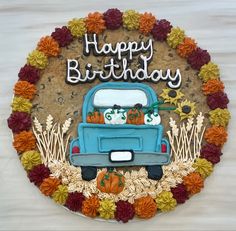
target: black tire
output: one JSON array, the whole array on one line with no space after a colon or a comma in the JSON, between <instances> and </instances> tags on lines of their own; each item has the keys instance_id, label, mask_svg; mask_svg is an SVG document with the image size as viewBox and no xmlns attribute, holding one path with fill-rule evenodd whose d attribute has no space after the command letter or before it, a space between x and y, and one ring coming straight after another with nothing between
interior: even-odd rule
<instances>
[{"instance_id":1,"label":"black tire","mask_svg":"<svg viewBox=\"0 0 236 231\"><path fill-rule=\"evenodd\" d=\"M89 166L81 166L82 174L82 179L86 181L90 181L96 178L97 174L97 167Z\"/></svg>"},{"instance_id":2,"label":"black tire","mask_svg":"<svg viewBox=\"0 0 236 231\"><path fill-rule=\"evenodd\" d=\"M160 180L162 178L163 174L162 166L160 165L153 165L151 166L146 166L146 169L148 173L148 178L154 180Z\"/></svg>"}]
</instances>

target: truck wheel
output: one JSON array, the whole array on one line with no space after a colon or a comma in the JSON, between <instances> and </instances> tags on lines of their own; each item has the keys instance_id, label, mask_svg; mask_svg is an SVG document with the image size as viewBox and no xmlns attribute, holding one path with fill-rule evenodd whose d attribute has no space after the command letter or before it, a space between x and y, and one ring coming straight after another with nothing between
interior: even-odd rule
<instances>
[{"instance_id":1,"label":"truck wheel","mask_svg":"<svg viewBox=\"0 0 236 231\"><path fill-rule=\"evenodd\" d=\"M96 178L97 174L97 167L87 166L86 167L82 166L81 165L82 175L82 179L86 181L90 181Z\"/></svg>"},{"instance_id":2,"label":"truck wheel","mask_svg":"<svg viewBox=\"0 0 236 231\"><path fill-rule=\"evenodd\" d=\"M148 178L154 180L160 180L162 178L163 174L162 166L160 165L154 165L152 166L146 166L146 170L148 171Z\"/></svg>"}]
</instances>

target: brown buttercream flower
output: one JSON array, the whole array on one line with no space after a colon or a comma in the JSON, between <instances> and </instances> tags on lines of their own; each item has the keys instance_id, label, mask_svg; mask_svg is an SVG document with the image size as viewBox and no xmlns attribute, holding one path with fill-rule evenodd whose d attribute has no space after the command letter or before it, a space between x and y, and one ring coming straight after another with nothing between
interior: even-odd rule
<instances>
[{"instance_id":1,"label":"brown buttercream flower","mask_svg":"<svg viewBox=\"0 0 236 231\"><path fill-rule=\"evenodd\" d=\"M208 80L205 84L204 82L202 86L202 90L204 94L204 95L208 95L213 94L217 92L223 92L224 88L224 84L218 79L212 79Z\"/></svg>"},{"instance_id":2,"label":"brown buttercream flower","mask_svg":"<svg viewBox=\"0 0 236 231\"><path fill-rule=\"evenodd\" d=\"M50 56L57 56L59 54L60 50L58 42L53 38L50 36L46 36L41 38L37 45L37 50L38 50L44 53L45 55Z\"/></svg>"},{"instance_id":3,"label":"brown buttercream flower","mask_svg":"<svg viewBox=\"0 0 236 231\"><path fill-rule=\"evenodd\" d=\"M187 37L185 37L183 42L182 43L178 45L177 49L177 53L180 54L178 55L184 58L188 57L188 55L190 55L195 49L196 51L197 45L194 39Z\"/></svg>"},{"instance_id":4,"label":"brown buttercream flower","mask_svg":"<svg viewBox=\"0 0 236 231\"><path fill-rule=\"evenodd\" d=\"M46 178L45 178L39 188L42 193L47 196L51 196L57 189L60 184L60 180L56 178L50 177Z\"/></svg>"},{"instance_id":5,"label":"brown buttercream flower","mask_svg":"<svg viewBox=\"0 0 236 231\"><path fill-rule=\"evenodd\" d=\"M200 192L201 190L204 186L204 181L200 174L195 172L194 172L192 173L191 173L184 177L183 180L184 180L183 183L185 186L190 195L192 195Z\"/></svg>"},{"instance_id":6,"label":"brown buttercream flower","mask_svg":"<svg viewBox=\"0 0 236 231\"><path fill-rule=\"evenodd\" d=\"M15 95L20 96L27 99L33 99L34 96L36 92L36 87L32 84L31 84L27 81L19 81L15 84L14 89L14 91Z\"/></svg>"},{"instance_id":7,"label":"brown buttercream flower","mask_svg":"<svg viewBox=\"0 0 236 231\"><path fill-rule=\"evenodd\" d=\"M17 134L14 137L13 145L16 150L20 153L31 150L35 149L36 145L36 139L32 132L30 131L24 131Z\"/></svg>"},{"instance_id":8,"label":"brown buttercream flower","mask_svg":"<svg viewBox=\"0 0 236 231\"><path fill-rule=\"evenodd\" d=\"M140 24L139 27L139 31L142 33L146 35L150 33L151 32L156 21L155 15L154 17L151 13L144 12L146 13L140 15L139 24Z\"/></svg>"},{"instance_id":9,"label":"brown buttercream flower","mask_svg":"<svg viewBox=\"0 0 236 231\"><path fill-rule=\"evenodd\" d=\"M82 203L82 213L87 216L92 217L96 217L98 208L99 208L99 200L97 196L92 196L89 198L85 199Z\"/></svg>"},{"instance_id":10,"label":"brown buttercream flower","mask_svg":"<svg viewBox=\"0 0 236 231\"><path fill-rule=\"evenodd\" d=\"M135 200L134 206L136 215L140 217L141 218L149 218L153 217L156 213L157 209L157 205L151 196L145 196L147 197L142 197L138 199Z\"/></svg>"},{"instance_id":11,"label":"brown buttercream flower","mask_svg":"<svg viewBox=\"0 0 236 231\"><path fill-rule=\"evenodd\" d=\"M220 126L213 126L209 128L208 128L205 133L204 137L208 143L213 144L217 146L222 146L227 140L227 136L228 136L227 132L224 127Z\"/></svg>"},{"instance_id":12,"label":"brown buttercream flower","mask_svg":"<svg viewBox=\"0 0 236 231\"><path fill-rule=\"evenodd\" d=\"M93 12L95 13L89 13L88 16L85 21L86 23L87 31L90 33L94 33L98 34L102 33L105 29L105 20L103 18L103 14L102 14L98 12Z\"/></svg>"}]
</instances>

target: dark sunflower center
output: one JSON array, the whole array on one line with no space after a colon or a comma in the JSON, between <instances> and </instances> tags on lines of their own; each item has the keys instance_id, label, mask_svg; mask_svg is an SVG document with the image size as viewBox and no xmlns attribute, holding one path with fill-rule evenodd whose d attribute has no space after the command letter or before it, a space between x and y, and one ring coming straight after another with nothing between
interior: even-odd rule
<instances>
[{"instance_id":1,"label":"dark sunflower center","mask_svg":"<svg viewBox=\"0 0 236 231\"><path fill-rule=\"evenodd\" d=\"M182 108L182 112L186 114L189 114L191 111L191 107L187 105L184 105Z\"/></svg>"},{"instance_id":2,"label":"dark sunflower center","mask_svg":"<svg viewBox=\"0 0 236 231\"><path fill-rule=\"evenodd\" d=\"M168 94L169 97L174 98L178 95L177 94L175 90L170 90Z\"/></svg>"}]
</instances>

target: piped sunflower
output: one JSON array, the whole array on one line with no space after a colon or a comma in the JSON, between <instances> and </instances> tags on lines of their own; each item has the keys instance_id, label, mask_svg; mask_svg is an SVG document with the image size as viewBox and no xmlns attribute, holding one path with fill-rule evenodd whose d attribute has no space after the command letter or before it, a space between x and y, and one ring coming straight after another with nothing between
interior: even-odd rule
<instances>
[{"instance_id":1,"label":"piped sunflower","mask_svg":"<svg viewBox=\"0 0 236 231\"><path fill-rule=\"evenodd\" d=\"M180 103L178 103L178 106L176 110L174 111L180 116L181 120L188 119L188 118L192 118L196 113L195 108L196 110L196 107L195 102L191 102L187 100L184 101Z\"/></svg>"},{"instance_id":2,"label":"piped sunflower","mask_svg":"<svg viewBox=\"0 0 236 231\"><path fill-rule=\"evenodd\" d=\"M177 105L178 100L180 100L184 95L180 90L176 90L168 88L164 88L166 89L163 89L162 95L161 93L160 95L164 100L165 103L169 103Z\"/></svg>"}]
</instances>

